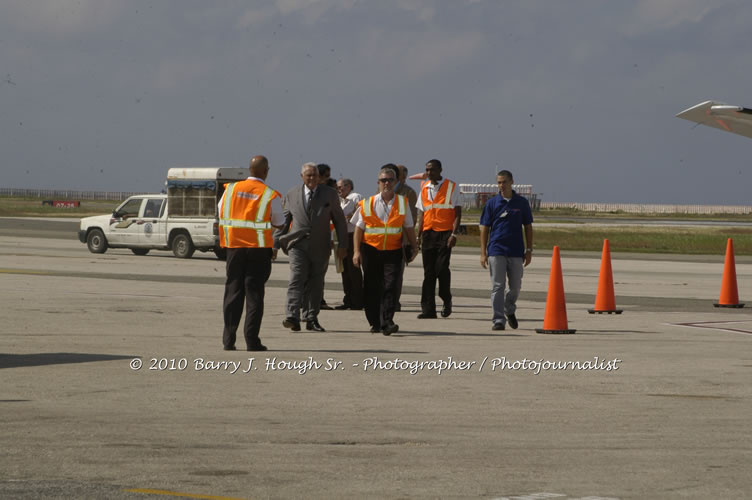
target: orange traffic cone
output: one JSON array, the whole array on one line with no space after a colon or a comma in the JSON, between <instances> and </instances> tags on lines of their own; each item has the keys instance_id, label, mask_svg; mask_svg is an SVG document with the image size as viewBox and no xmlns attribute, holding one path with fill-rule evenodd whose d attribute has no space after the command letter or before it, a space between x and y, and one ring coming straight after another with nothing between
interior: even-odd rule
<instances>
[{"instance_id":1,"label":"orange traffic cone","mask_svg":"<svg viewBox=\"0 0 752 500\"><path fill-rule=\"evenodd\" d=\"M597 313L620 314L624 311L621 309L616 309L614 291L614 287L611 264L609 239L604 239L600 272L598 287L595 302L594 309L587 310L591 314Z\"/></svg>"},{"instance_id":2,"label":"orange traffic cone","mask_svg":"<svg viewBox=\"0 0 752 500\"><path fill-rule=\"evenodd\" d=\"M733 246L733 241L730 237L727 242L724 271L722 281L719 303L714 303L714 307L739 308L745 307L743 303L739 304L735 265L735 260Z\"/></svg>"},{"instance_id":3,"label":"orange traffic cone","mask_svg":"<svg viewBox=\"0 0 752 500\"><path fill-rule=\"evenodd\" d=\"M560 251L558 246L554 246L545 313L543 329L536 329L536 333L557 334L573 334L577 330L568 329L564 289L560 258Z\"/></svg>"}]
</instances>

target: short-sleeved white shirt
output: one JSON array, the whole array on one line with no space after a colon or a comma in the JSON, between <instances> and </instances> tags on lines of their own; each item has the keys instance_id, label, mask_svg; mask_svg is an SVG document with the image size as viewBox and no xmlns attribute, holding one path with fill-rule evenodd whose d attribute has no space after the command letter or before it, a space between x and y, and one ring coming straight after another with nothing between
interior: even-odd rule
<instances>
[{"instance_id":1,"label":"short-sleeved white shirt","mask_svg":"<svg viewBox=\"0 0 752 500\"><path fill-rule=\"evenodd\" d=\"M426 181L418 195L416 206L417 210L424 211L422 200L422 191L426 189L428 198L432 202L444 180L443 178L435 184L430 181ZM459 199L457 186L455 183L455 189L453 189L449 202L453 207L461 206Z\"/></svg>"},{"instance_id":2,"label":"short-sleeved white shirt","mask_svg":"<svg viewBox=\"0 0 752 500\"><path fill-rule=\"evenodd\" d=\"M382 222L386 222L393 205L397 198L397 194L387 203L380 194L375 195L374 206L374 213ZM365 230L365 224L360 206L358 208L350 219L350 223ZM414 224L411 212L410 212L408 203L406 203L406 209L405 218L403 224L403 228L412 228Z\"/></svg>"}]
</instances>

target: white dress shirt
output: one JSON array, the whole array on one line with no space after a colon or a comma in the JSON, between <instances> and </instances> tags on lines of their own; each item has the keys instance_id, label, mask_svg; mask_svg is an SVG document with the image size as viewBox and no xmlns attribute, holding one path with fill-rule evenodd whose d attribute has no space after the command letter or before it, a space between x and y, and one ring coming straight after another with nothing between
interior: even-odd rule
<instances>
[{"instance_id":1,"label":"white dress shirt","mask_svg":"<svg viewBox=\"0 0 752 500\"><path fill-rule=\"evenodd\" d=\"M345 198L340 198L340 203L347 222L348 229L348 233L354 232L355 227L350 221L350 219L353 214L358 208L358 204L364 198L358 193L352 192Z\"/></svg>"}]
</instances>

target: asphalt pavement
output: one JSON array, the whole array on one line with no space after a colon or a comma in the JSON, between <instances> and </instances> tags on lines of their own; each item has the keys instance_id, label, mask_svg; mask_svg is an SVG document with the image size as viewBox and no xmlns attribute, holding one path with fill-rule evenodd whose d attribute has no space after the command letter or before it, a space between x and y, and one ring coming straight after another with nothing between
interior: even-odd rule
<instances>
[{"instance_id":1,"label":"asphalt pavement","mask_svg":"<svg viewBox=\"0 0 752 500\"><path fill-rule=\"evenodd\" d=\"M224 264L206 253L184 261L162 251L139 257L124 249L93 255L69 232L71 222L0 219L0 423L0 498L30 498L496 498L747 498L752 488L747 469L752 457L752 389L752 316L747 309L715 309L723 267L722 258L612 258L618 315L590 315L598 280L601 255L561 252L567 319L575 335L536 334L544 320L552 257L538 252L525 272L518 313L519 330L491 331L488 276L473 249L457 251L452 258L454 313L447 319L417 320L422 270L419 259L407 267L399 332L389 337L370 333L362 311L321 311L320 322L328 331L292 333L282 326L288 267L284 255L272 266L261 336L268 352L223 352L221 341ZM741 262L736 267L740 300L752 299L752 264ZM334 306L342 301L339 278L332 265L327 275L326 300Z\"/></svg>"}]
</instances>

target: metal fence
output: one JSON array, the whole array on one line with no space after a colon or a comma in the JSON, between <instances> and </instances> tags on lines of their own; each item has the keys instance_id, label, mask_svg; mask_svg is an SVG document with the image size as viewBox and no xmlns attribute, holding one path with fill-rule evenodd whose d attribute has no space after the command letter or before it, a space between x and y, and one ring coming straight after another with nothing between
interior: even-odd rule
<instances>
[{"instance_id":1,"label":"metal fence","mask_svg":"<svg viewBox=\"0 0 752 500\"><path fill-rule=\"evenodd\" d=\"M741 214L743 215L752 214L752 206L700 205L660 204L638 204L594 203L551 202L540 202L540 209L570 209L591 212L616 212L650 214Z\"/></svg>"},{"instance_id":2,"label":"metal fence","mask_svg":"<svg viewBox=\"0 0 752 500\"><path fill-rule=\"evenodd\" d=\"M0 188L0 197L42 198L58 199L65 200L123 200L131 196L141 194L149 194L145 192L120 192L98 191L88 191L68 190L5 188Z\"/></svg>"},{"instance_id":3,"label":"metal fence","mask_svg":"<svg viewBox=\"0 0 752 500\"><path fill-rule=\"evenodd\" d=\"M592 212L615 212L653 214L734 214L747 215L752 214L752 206L734 205L692 205L670 204L591 203L575 202L542 202L532 190L532 185L515 185L514 189L520 194L528 198L534 210L541 209L568 209ZM42 198L64 200L124 200L130 196L150 193L144 192L82 191L76 190L10 188L0 188L0 197ZM498 187L494 184L460 184L460 194L463 206L467 208L478 208L483 206L489 197L495 195L498 191Z\"/></svg>"}]
</instances>

